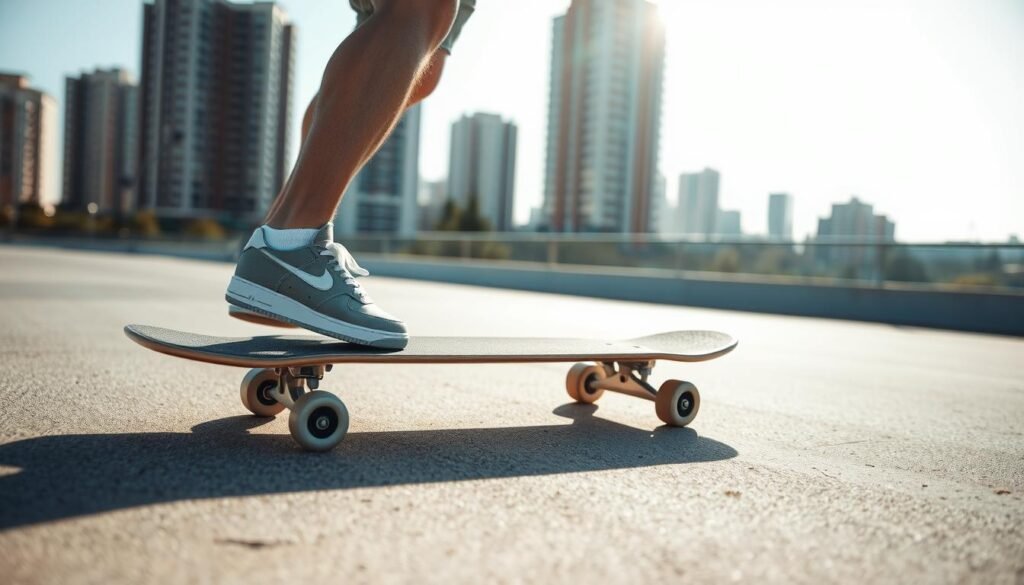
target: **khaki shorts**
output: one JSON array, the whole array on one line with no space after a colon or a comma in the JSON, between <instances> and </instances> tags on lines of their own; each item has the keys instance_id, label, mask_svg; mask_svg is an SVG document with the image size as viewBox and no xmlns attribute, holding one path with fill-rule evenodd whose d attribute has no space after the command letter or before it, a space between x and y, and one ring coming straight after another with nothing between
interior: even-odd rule
<instances>
[{"instance_id":1,"label":"khaki shorts","mask_svg":"<svg viewBox=\"0 0 1024 585\"><path fill-rule=\"evenodd\" d=\"M463 26L475 10L476 0L459 0L459 5L456 17L450 32L439 47L451 55L452 48L454 44L461 32ZM373 0L349 0L352 8L357 14L357 28L368 18L372 15L374 9L373 4Z\"/></svg>"}]
</instances>

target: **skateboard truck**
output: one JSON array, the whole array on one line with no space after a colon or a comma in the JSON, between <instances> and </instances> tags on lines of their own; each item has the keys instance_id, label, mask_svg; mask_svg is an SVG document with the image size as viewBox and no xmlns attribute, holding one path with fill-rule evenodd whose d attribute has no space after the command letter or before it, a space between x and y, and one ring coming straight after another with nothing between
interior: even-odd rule
<instances>
[{"instance_id":1,"label":"skateboard truck","mask_svg":"<svg viewBox=\"0 0 1024 585\"><path fill-rule=\"evenodd\" d=\"M601 362L606 377L588 381L588 390L594 391L599 390L607 390L653 401L655 400L658 392L647 381L655 364L654 360L638 362Z\"/></svg>"},{"instance_id":2,"label":"skateboard truck","mask_svg":"<svg viewBox=\"0 0 1024 585\"><path fill-rule=\"evenodd\" d=\"M593 364L580 362L571 367L566 379L566 388L569 396L578 402L590 404L597 401L606 390L653 401L659 418L668 425L680 427L688 425L695 418L700 405L700 393L692 383L678 380L667 380L656 390L648 381L656 360L645 361L603 361Z\"/></svg>"},{"instance_id":3,"label":"skateboard truck","mask_svg":"<svg viewBox=\"0 0 1024 585\"><path fill-rule=\"evenodd\" d=\"M335 446L346 434L349 424L349 417L347 409L341 400L331 393L318 390L320 380L333 368L330 364L309 365L251 369L243 379L240 390L242 403L249 411L258 416L275 416L287 408L289 412L289 429L293 437L305 449L315 451L325 451Z\"/></svg>"},{"instance_id":4,"label":"skateboard truck","mask_svg":"<svg viewBox=\"0 0 1024 585\"><path fill-rule=\"evenodd\" d=\"M307 366L274 368L278 378L278 383L273 389L268 391L270 396L277 402L289 409L293 409L294 401L304 394L307 386L311 390L317 390L326 372L332 371L332 364Z\"/></svg>"}]
</instances>

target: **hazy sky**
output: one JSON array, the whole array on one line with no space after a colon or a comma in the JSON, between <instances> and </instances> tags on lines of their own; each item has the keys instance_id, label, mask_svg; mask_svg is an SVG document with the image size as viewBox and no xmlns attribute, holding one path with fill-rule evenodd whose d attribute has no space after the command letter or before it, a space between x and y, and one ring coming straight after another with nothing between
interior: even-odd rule
<instances>
[{"instance_id":1,"label":"hazy sky","mask_svg":"<svg viewBox=\"0 0 1024 585\"><path fill-rule=\"evenodd\" d=\"M855 194L895 220L900 240L1005 239L1011 232L1024 236L1024 0L660 0L668 35L661 163L674 202L679 173L710 166L722 172L722 207L742 210L745 231L765 232L767 193L786 190L795 196L795 228L799 236L814 230L817 216L827 215L830 204ZM542 190L551 18L565 11L569 0L478 0L478 11L460 39L438 92L425 103L421 149L421 173L428 180L446 175L449 124L466 111L493 111L519 124L516 212L521 221L540 200ZM138 75L141 0L0 0L0 69L30 73L35 84L63 101L63 75L99 66L123 66ZM299 28L295 135L304 104L316 90L325 61L355 21L346 0L280 0Z\"/></svg>"}]
</instances>

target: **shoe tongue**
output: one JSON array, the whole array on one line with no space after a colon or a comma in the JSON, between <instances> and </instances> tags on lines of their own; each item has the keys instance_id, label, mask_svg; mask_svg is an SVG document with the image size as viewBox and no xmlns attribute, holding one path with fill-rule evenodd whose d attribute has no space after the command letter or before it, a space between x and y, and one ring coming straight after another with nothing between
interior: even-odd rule
<instances>
[{"instance_id":1,"label":"shoe tongue","mask_svg":"<svg viewBox=\"0 0 1024 585\"><path fill-rule=\"evenodd\" d=\"M313 238L313 243L322 246L328 243L334 242L333 231L333 223L329 222L322 226Z\"/></svg>"}]
</instances>

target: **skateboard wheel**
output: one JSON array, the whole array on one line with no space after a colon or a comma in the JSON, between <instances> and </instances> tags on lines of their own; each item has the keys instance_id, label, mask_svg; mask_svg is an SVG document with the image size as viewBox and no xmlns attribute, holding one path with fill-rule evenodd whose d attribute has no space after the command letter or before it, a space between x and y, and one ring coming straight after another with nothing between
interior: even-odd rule
<instances>
[{"instance_id":1,"label":"skateboard wheel","mask_svg":"<svg viewBox=\"0 0 1024 585\"><path fill-rule=\"evenodd\" d=\"M675 380L667 380L660 387L655 398L656 411L658 418L669 426L685 427L695 419L700 406L700 395L698 389L692 384L688 382Z\"/></svg>"},{"instance_id":2,"label":"skateboard wheel","mask_svg":"<svg viewBox=\"0 0 1024 585\"><path fill-rule=\"evenodd\" d=\"M301 395L295 402L289 416L289 430L294 440L304 449L312 451L327 451L334 447L344 438L349 426L349 417L347 409L341 400L332 394L322 391L314 391Z\"/></svg>"},{"instance_id":3,"label":"skateboard wheel","mask_svg":"<svg viewBox=\"0 0 1024 585\"><path fill-rule=\"evenodd\" d=\"M272 369L257 368L249 371L242 380L240 391L242 404L254 415L264 417L272 417L284 410L285 406L274 399L271 393L276 389L278 382L278 374Z\"/></svg>"},{"instance_id":4,"label":"skateboard wheel","mask_svg":"<svg viewBox=\"0 0 1024 585\"><path fill-rule=\"evenodd\" d=\"M598 388L593 388L592 383L604 378L604 370L600 366L584 363L577 363L570 368L566 380L566 389L569 396L578 402L590 404L597 401L603 394L605 390Z\"/></svg>"}]
</instances>

